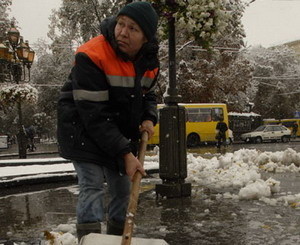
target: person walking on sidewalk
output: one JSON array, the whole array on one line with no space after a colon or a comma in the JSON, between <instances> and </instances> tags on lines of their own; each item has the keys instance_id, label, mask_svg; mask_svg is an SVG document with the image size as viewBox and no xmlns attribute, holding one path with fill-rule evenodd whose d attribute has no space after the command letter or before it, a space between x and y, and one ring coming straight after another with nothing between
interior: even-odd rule
<instances>
[{"instance_id":1,"label":"person walking on sidewalk","mask_svg":"<svg viewBox=\"0 0 300 245\"><path fill-rule=\"evenodd\" d=\"M115 17L110 17L101 23L101 34L79 47L75 56L75 62L67 81L62 88L58 104L58 128L57 133L60 156L72 160L77 174L80 190L77 207L77 233L78 239L92 232L101 233L101 222L105 220L104 195L103 182L107 182L111 200L108 206L107 234L122 235L130 193L130 179L136 171L146 174L144 169L136 157L138 143L141 131L147 131L150 138L154 133L154 127L157 121L157 104L154 89L159 71L158 46L156 35L158 20L158 16L151 4L147 2L133 2L123 7Z\"/></svg>"},{"instance_id":2,"label":"person walking on sidewalk","mask_svg":"<svg viewBox=\"0 0 300 245\"><path fill-rule=\"evenodd\" d=\"M25 129L25 133L27 141L27 150L31 151L32 152L36 150L36 147L34 143L35 131L35 129L33 125L30 126L26 128Z\"/></svg>"},{"instance_id":3,"label":"person walking on sidewalk","mask_svg":"<svg viewBox=\"0 0 300 245\"><path fill-rule=\"evenodd\" d=\"M295 121L292 127L292 135L291 133L292 137L292 138L296 139L297 137L298 128L298 124L297 121Z\"/></svg>"},{"instance_id":4,"label":"person walking on sidewalk","mask_svg":"<svg viewBox=\"0 0 300 245\"><path fill-rule=\"evenodd\" d=\"M223 118L220 118L220 119L216 126L216 139L218 140L217 145L218 148L221 148L221 145L226 145L226 132L228 129L227 124L225 123Z\"/></svg>"}]
</instances>

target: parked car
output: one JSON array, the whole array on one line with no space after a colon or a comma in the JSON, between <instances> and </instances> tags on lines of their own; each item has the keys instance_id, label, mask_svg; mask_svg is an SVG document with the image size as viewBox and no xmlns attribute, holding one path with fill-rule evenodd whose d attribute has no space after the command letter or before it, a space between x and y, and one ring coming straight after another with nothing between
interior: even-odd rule
<instances>
[{"instance_id":1,"label":"parked car","mask_svg":"<svg viewBox=\"0 0 300 245\"><path fill-rule=\"evenodd\" d=\"M277 142L275 141L289 142L289 141L291 137L291 131L287 128L285 126L279 125L262 125L257 128L253 131L248 133L245 133L241 135L241 139L246 142L261 143L265 141L272 141Z\"/></svg>"}]
</instances>

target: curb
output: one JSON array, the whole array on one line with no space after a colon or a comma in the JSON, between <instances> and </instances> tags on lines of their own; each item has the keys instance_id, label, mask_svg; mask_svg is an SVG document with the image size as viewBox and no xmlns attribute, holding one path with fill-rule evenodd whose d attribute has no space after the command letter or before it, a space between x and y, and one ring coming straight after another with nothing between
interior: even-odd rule
<instances>
[{"instance_id":1,"label":"curb","mask_svg":"<svg viewBox=\"0 0 300 245\"><path fill-rule=\"evenodd\" d=\"M0 189L8 188L21 187L19 186L31 185L46 184L62 182L77 181L77 176L75 172L66 173L64 172L62 176L62 173L52 174L48 176L40 176L36 178L33 177L35 176L30 176L30 178L26 178L27 176L14 177L14 179L8 180L10 179L4 180L2 179L0 182Z\"/></svg>"},{"instance_id":2,"label":"curb","mask_svg":"<svg viewBox=\"0 0 300 245\"><path fill-rule=\"evenodd\" d=\"M48 158L40 159L33 159L35 158L27 159L14 159L0 160L0 167L15 166L20 166L39 165L43 165L56 164L65 163L69 163L72 161L57 157L56 158L52 158L46 159Z\"/></svg>"},{"instance_id":3,"label":"curb","mask_svg":"<svg viewBox=\"0 0 300 245\"><path fill-rule=\"evenodd\" d=\"M44 184L59 183L68 182L72 182L77 183L77 175L76 173L72 171L73 172L59 172L51 174L43 174L46 176L41 176L37 174L35 179L35 175L31 175L15 176L13 178L9 179L10 178L4 179L5 178L0 179L0 189L11 188L23 186L33 185ZM159 169L148 169L150 170L146 170L147 175L155 174L159 173Z\"/></svg>"}]
</instances>

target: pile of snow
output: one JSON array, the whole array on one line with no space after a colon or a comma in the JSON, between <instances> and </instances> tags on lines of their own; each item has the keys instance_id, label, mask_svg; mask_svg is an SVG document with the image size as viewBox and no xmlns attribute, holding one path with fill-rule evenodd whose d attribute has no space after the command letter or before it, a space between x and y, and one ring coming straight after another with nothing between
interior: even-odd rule
<instances>
[{"instance_id":1,"label":"pile of snow","mask_svg":"<svg viewBox=\"0 0 300 245\"><path fill-rule=\"evenodd\" d=\"M235 199L259 199L269 197L274 193L278 193L280 190L280 182L270 178L264 181L261 177L261 171L265 171L274 173L289 172L300 173L300 153L298 153L292 149L289 148L282 152L261 152L254 149L243 149L218 157L214 157L211 159L205 159L200 156L196 157L191 154L188 155L188 174L187 181L198 185L222 191L224 189L232 188L234 190L238 189L238 195L226 192L226 198L231 197ZM296 198L295 202L300 202L299 198ZM284 201L279 199L278 199L278 201Z\"/></svg>"},{"instance_id":2,"label":"pile of snow","mask_svg":"<svg viewBox=\"0 0 300 245\"><path fill-rule=\"evenodd\" d=\"M52 231L44 231L45 241L44 245L74 245L78 244L78 240L76 236L75 237L76 231L76 225L74 224L61 224Z\"/></svg>"}]
</instances>

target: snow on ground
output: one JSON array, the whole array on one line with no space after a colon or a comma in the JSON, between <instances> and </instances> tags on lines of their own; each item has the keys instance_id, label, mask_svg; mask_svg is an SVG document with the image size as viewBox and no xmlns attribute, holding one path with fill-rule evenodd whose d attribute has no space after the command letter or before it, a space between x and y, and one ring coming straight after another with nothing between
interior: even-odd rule
<instances>
[{"instance_id":1,"label":"snow on ground","mask_svg":"<svg viewBox=\"0 0 300 245\"><path fill-rule=\"evenodd\" d=\"M290 205L296 208L300 208L300 193L294 195L290 195L277 197L271 197L272 193L280 193L280 182L272 178L265 180L262 179L261 174L262 171L273 173L281 173L285 172L300 173L300 154L290 148L286 149L288 150L275 152L261 152L254 149L243 149L217 157L210 159L205 159L201 157L194 157L192 154L188 155L188 176L186 180L197 185L219 190L221 194L224 198L230 198L238 200L244 200L257 199L270 205ZM235 192L233 193L228 192L222 193L222 190L229 188Z\"/></svg>"},{"instance_id":2,"label":"snow on ground","mask_svg":"<svg viewBox=\"0 0 300 245\"><path fill-rule=\"evenodd\" d=\"M27 174L30 179L32 175L38 175L40 176L44 174L51 173L66 171L74 171L74 168L72 163L58 164L53 164L49 163L49 165L29 165L5 167L1 167L0 176L1 178L6 177L11 177L24 175L25 177Z\"/></svg>"},{"instance_id":3,"label":"snow on ground","mask_svg":"<svg viewBox=\"0 0 300 245\"><path fill-rule=\"evenodd\" d=\"M265 180L262 179L261 172L264 171L272 173L281 173L285 172L300 173L300 154L290 148L286 149L288 150L275 152L263 152L253 149L243 149L230 153L209 159L199 156L197 157L192 154L188 154L187 159L188 176L186 181L191 183L195 186L200 186L215 189L220 191L219 197L236 199L237 200L248 200L257 199L269 205L290 205L296 208L300 208L300 193L292 195L288 195L277 197L271 194L280 192L280 182L272 178ZM28 174L35 174L35 179L38 174L52 173L64 171L73 171L74 169L70 162L65 164L40 165L27 166L1 167L0 176L2 180L6 176L14 176ZM50 232L47 236L49 240L44 245L72 245L77 244L74 225L62 224L55 230ZM158 169L159 153L157 148L153 151L154 155L145 157L145 169ZM224 191L230 189L232 192Z\"/></svg>"},{"instance_id":4,"label":"snow on ground","mask_svg":"<svg viewBox=\"0 0 300 245\"><path fill-rule=\"evenodd\" d=\"M239 189L238 195L232 196L233 198L244 199L258 199L262 197L270 197L272 193L280 192L280 182L270 178L264 182L261 178L261 171L281 173L282 172L300 172L300 154L288 147L288 149L282 152L261 152L254 149L243 149L217 157L213 157L212 159L207 159L200 157L195 157L191 154L188 155L188 174L187 181L193 183L210 188L219 189L234 188Z\"/></svg>"}]
</instances>

